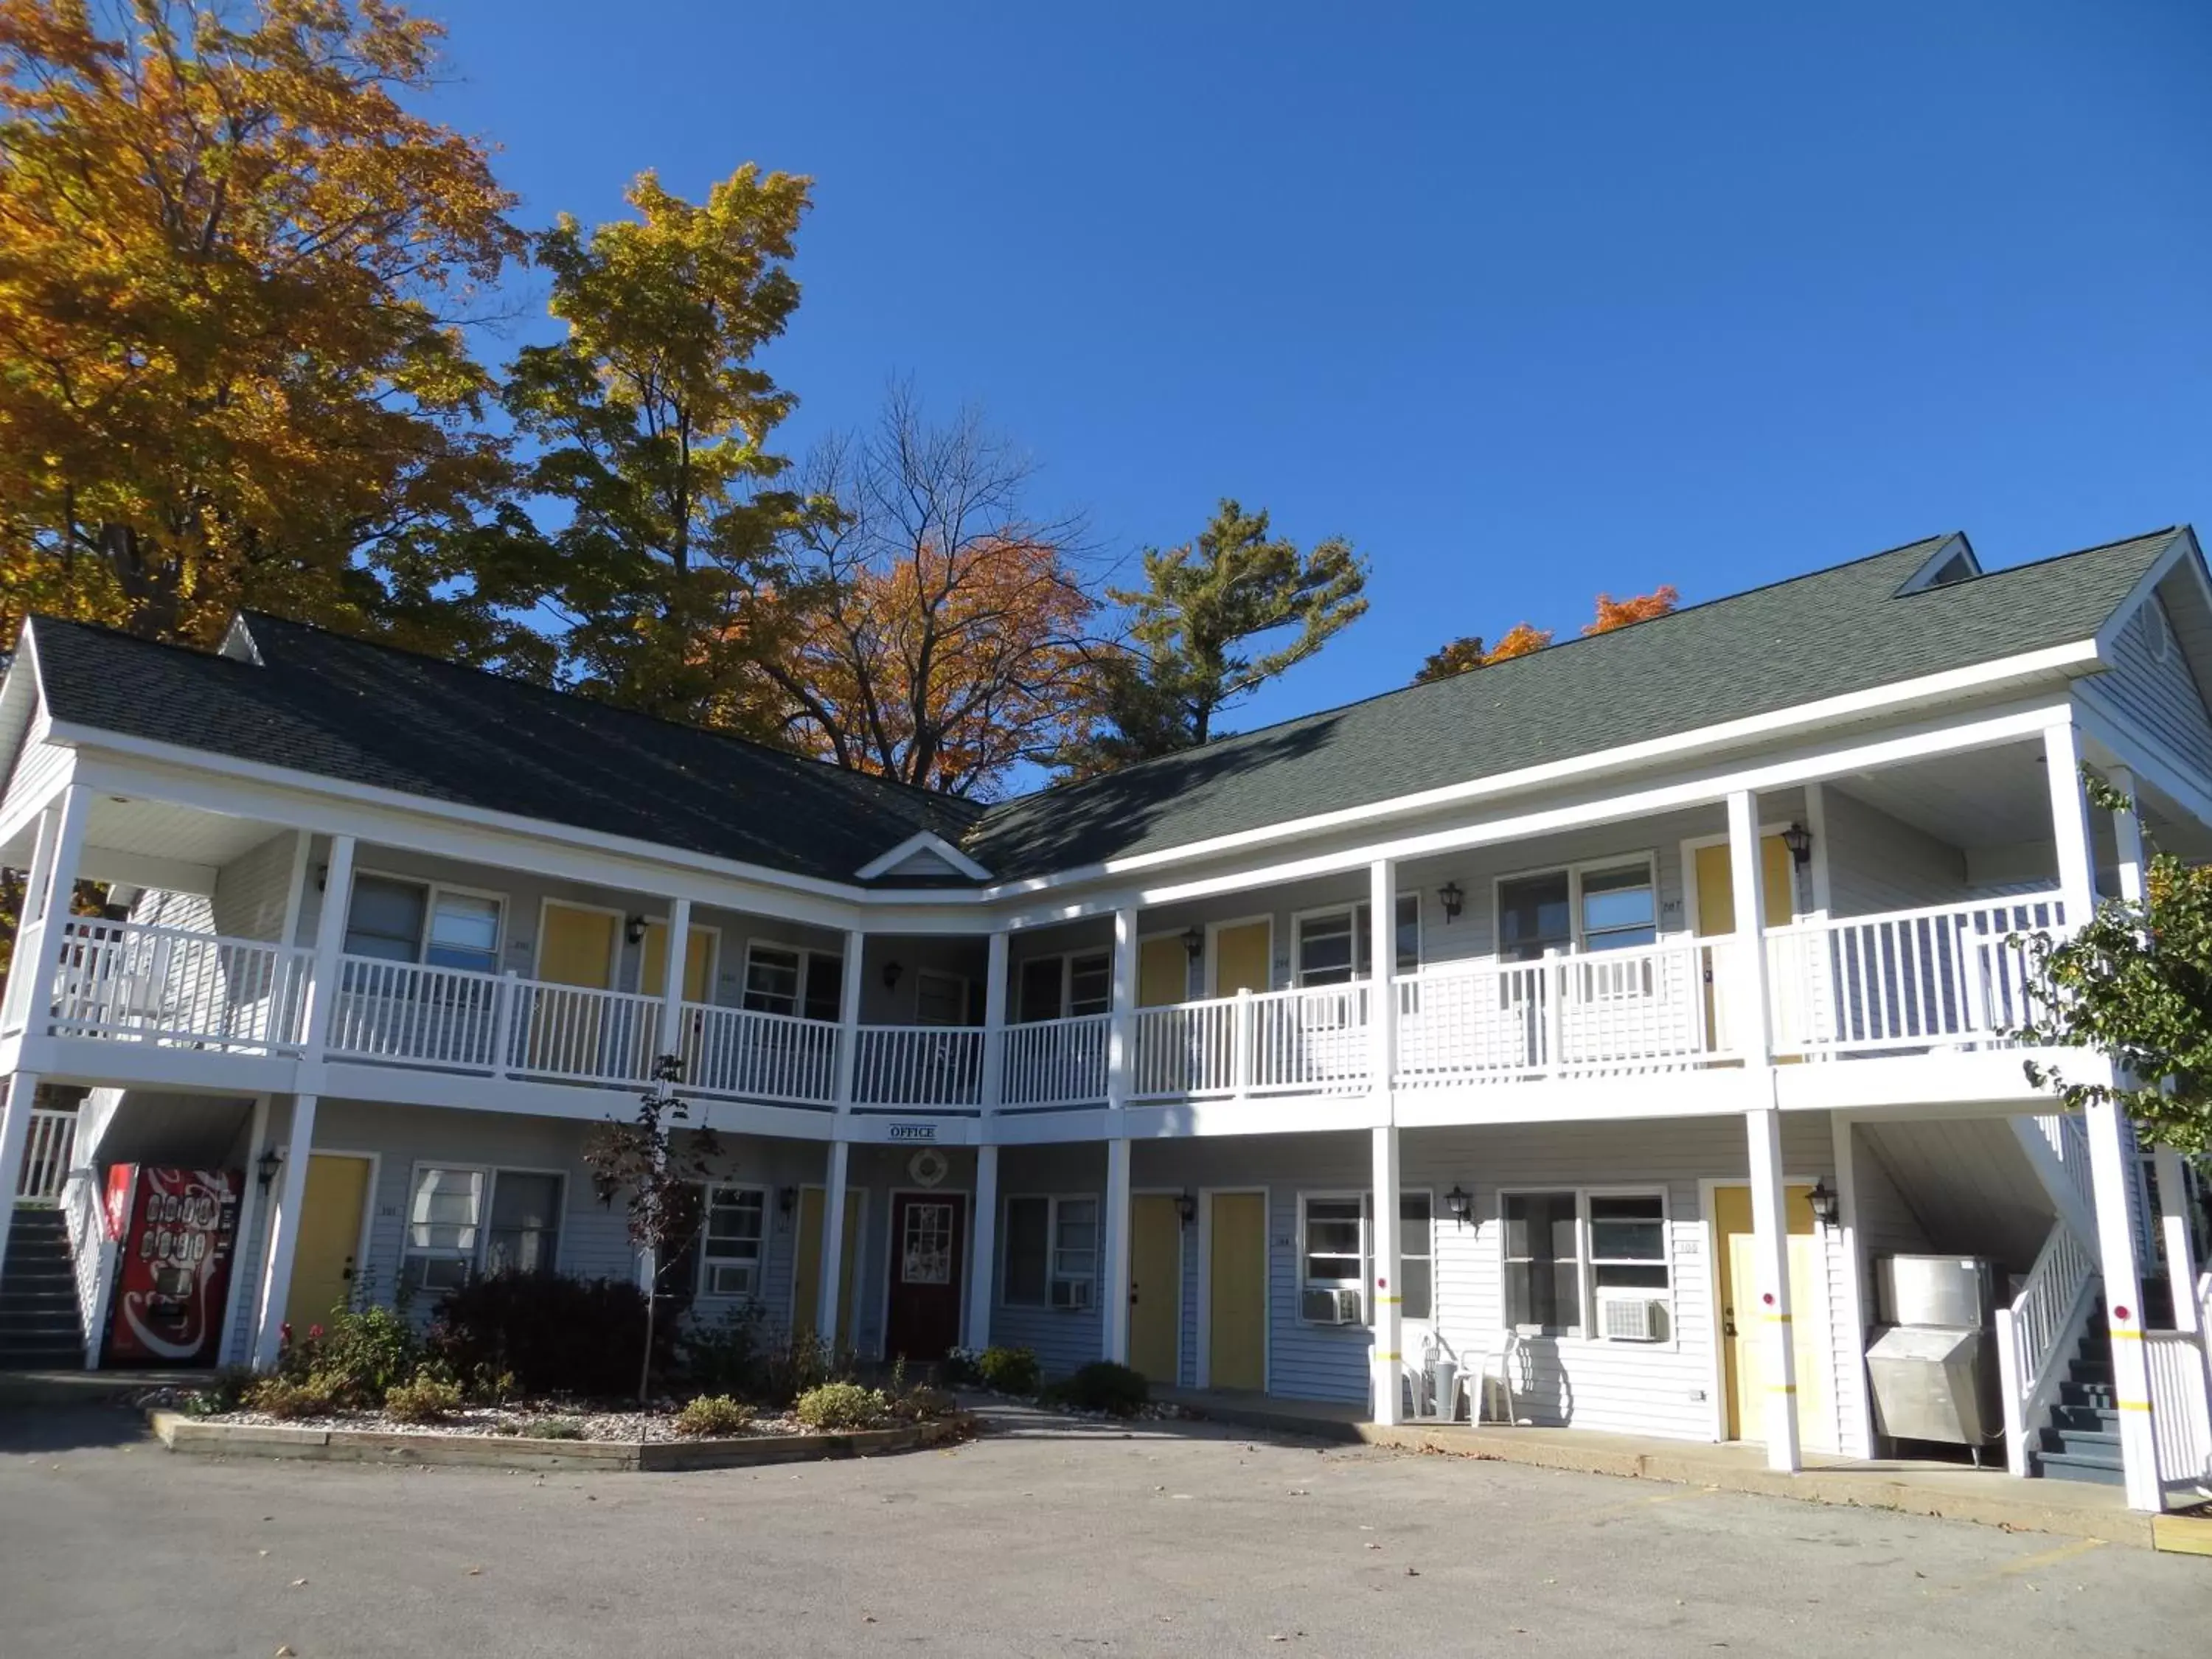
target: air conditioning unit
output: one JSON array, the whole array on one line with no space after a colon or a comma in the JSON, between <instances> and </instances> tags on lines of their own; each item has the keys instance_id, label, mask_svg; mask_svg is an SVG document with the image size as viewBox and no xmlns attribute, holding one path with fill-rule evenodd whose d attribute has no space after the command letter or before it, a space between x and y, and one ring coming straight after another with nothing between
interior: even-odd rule
<instances>
[{"instance_id":1,"label":"air conditioning unit","mask_svg":"<svg viewBox=\"0 0 2212 1659\"><path fill-rule=\"evenodd\" d=\"M1668 1309L1667 1302L1646 1296L1600 1296L1599 1300L1600 1328L1602 1335L1608 1340L1643 1342L1658 1342L1667 1340Z\"/></svg>"},{"instance_id":2,"label":"air conditioning unit","mask_svg":"<svg viewBox=\"0 0 2212 1659\"><path fill-rule=\"evenodd\" d=\"M1093 1285L1090 1279L1054 1279L1050 1288L1050 1305L1055 1309L1081 1310L1089 1309L1092 1304Z\"/></svg>"},{"instance_id":3,"label":"air conditioning unit","mask_svg":"<svg viewBox=\"0 0 2212 1659\"><path fill-rule=\"evenodd\" d=\"M1307 1289L1302 1295L1301 1316L1307 1322L1328 1325L1348 1326L1364 1323L1363 1296L1358 1289Z\"/></svg>"},{"instance_id":4,"label":"air conditioning unit","mask_svg":"<svg viewBox=\"0 0 2212 1659\"><path fill-rule=\"evenodd\" d=\"M708 1271L706 1294L711 1297L750 1297L753 1291L753 1269L751 1264L711 1264Z\"/></svg>"}]
</instances>

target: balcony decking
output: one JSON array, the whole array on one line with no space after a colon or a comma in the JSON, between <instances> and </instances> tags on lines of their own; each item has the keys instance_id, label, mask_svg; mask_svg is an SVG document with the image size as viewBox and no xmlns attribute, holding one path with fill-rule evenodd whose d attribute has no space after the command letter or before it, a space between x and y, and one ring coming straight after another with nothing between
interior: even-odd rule
<instances>
[{"instance_id":1,"label":"balcony decking","mask_svg":"<svg viewBox=\"0 0 2212 1659\"><path fill-rule=\"evenodd\" d=\"M1741 935L1517 961L1444 963L1394 977L1381 997L1366 981L1133 1009L1126 1024L1128 1106L1335 1100L1374 1095L1372 1021L1383 1007L1395 1022L1393 1091L1401 1101L1434 1103L1511 1087L1741 1070L1742 1023L1734 1005ZM659 998L361 957L339 957L329 1009L319 1020L314 953L302 948L125 922L69 918L57 943L37 947L52 968L44 1011L27 1020L27 1034L137 1048L322 1062L443 1077L635 1092L650 1083L665 1013ZM1100 1013L1005 1027L852 1025L689 1001L676 1011L684 1094L827 1115L843 1105L854 1115L1037 1117L1104 1105L1116 1046L1111 1017ZM1976 1053L2008 1046L2029 1012L2025 937L2063 927L2057 895L2039 894L1874 915L1793 922L1765 934L1772 1052L1785 1062Z\"/></svg>"}]
</instances>

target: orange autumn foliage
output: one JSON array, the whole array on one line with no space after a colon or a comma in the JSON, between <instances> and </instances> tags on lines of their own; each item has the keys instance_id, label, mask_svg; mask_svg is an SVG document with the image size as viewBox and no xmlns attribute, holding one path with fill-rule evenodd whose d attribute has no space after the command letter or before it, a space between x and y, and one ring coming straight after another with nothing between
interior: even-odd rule
<instances>
[{"instance_id":1,"label":"orange autumn foliage","mask_svg":"<svg viewBox=\"0 0 2212 1659\"><path fill-rule=\"evenodd\" d=\"M1674 584L1664 584L1650 593L1617 601L1602 592L1596 596L1596 613L1594 621L1582 630L1584 636L1605 633L1616 629L1668 614L1675 609L1680 595Z\"/></svg>"}]
</instances>

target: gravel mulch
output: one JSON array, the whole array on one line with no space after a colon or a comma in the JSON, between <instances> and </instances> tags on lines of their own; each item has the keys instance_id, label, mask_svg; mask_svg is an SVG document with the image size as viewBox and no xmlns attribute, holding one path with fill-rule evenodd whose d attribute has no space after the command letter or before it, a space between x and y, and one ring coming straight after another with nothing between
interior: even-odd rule
<instances>
[{"instance_id":1,"label":"gravel mulch","mask_svg":"<svg viewBox=\"0 0 2212 1659\"><path fill-rule=\"evenodd\" d=\"M290 1427L396 1434L411 1433L514 1437L560 1438L605 1442L678 1441L694 1437L676 1431L674 1407L611 1412L532 1403L507 1407L466 1407L433 1423L404 1423L379 1412L283 1418L247 1409L212 1414L197 1419L218 1425ZM799 1436L813 1432L788 1414L763 1414L739 1432L742 1437ZM161 1389L136 1401L140 1407L185 1408L185 1391Z\"/></svg>"}]
</instances>

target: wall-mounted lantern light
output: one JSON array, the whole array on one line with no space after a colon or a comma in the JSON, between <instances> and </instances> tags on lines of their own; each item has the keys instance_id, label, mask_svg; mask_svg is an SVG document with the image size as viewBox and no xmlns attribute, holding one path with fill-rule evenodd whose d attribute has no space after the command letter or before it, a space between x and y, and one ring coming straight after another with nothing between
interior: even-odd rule
<instances>
[{"instance_id":1,"label":"wall-mounted lantern light","mask_svg":"<svg viewBox=\"0 0 2212 1659\"><path fill-rule=\"evenodd\" d=\"M1187 1190L1176 1195L1176 1203L1178 1216L1182 1224L1187 1226L1194 1219L1197 1211L1197 1203L1194 1195Z\"/></svg>"},{"instance_id":2,"label":"wall-mounted lantern light","mask_svg":"<svg viewBox=\"0 0 2212 1659\"><path fill-rule=\"evenodd\" d=\"M793 1213L798 1199L798 1190L795 1187L786 1186L780 1188L778 1194L778 1206L781 1212L787 1217Z\"/></svg>"},{"instance_id":3,"label":"wall-mounted lantern light","mask_svg":"<svg viewBox=\"0 0 2212 1659\"><path fill-rule=\"evenodd\" d=\"M1194 926L1186 929L1181 936L1181 941L1190 961L1196 962L1202 957L1205 946L1205 935L1200 927Z\"/></svg>"},{"instance_id":4,"label":"wall-mounted lantern light","mask_svg":"<svg viewBox=\"0 0 2212 1659\"><path fill-rule=\"evenodd\" d=\"M264 1194L269 1191L281 1168L282 1158L274 1146L270 1146L264 1150L256 1164L256 1174L260 1190Z\"/></svg>"},{"instance_id":5,"label":"wall-mounted lantern light","mask_svg":"<svg viewBox=\"0 0 2212 1659\"><path fill-rule=\"evenodd\" d=\"M896 959L885 963L881 971L882 982L887 990L894 990L903 971L901 964Z\"/></svg>"},{"instance_id":6,"label":"wall-mounted lantern light","mask_svg":"<svg viewBox=\"0 0 2212 1659\"><path fill-rule=\"evenodd\" d=\"M1808 1196L1808 1203L1815 1221L1823 1226L1834 1227L1840 1222L1840 1194L1827 1189L1824 1178L1817 1180Z\"/></svg>"},{"instance_id":7,"label":"wall-mounted lantern light","mask_svg":"<svg viewBox=\"0 0 2212 1659\"><path fill-rule=\"evenodd\" d=\"M1793 822L1782 834L1781 838L1797 867L1802 869L1809 862L1813 842L1812 833L1800 823Z\"/></svg>"},{"instance_id":8,"label":"wall-mounted lantern light","mask_svg":"<svg viewBox=\"0 0 2212 1659\"><path fill-rule=\"evenodd\" d=\"M1465 1225L1471 1216L1472 1197L1456 1183L1445 1195L1446 1206L1456 1225Z\"/></svg>"},{"instance_id":9,"label":"wall-mounted lantern light","mask_svg":"<svg viewBox=\"0 0 2212 1659\"><path fill-rule=\"evenodd\" d=\"M641 942L647 932L647 919L641 915L633 914L627 918L625 927L625 936L629 943L635 945Z\"/></svg>"},{"instance_id":10,"label":"wall-mounted lantern light","mask_svg":"<svg viewBox=\"0 0 2212 1659\"><path fill-rule=\"evenodd\" d=\"M1465 900L1464 890L1455 882L1449 882L1437 890L1437 896L1448 922L1456 921L1462 914Z\"/></svg>"}]
</instances>

